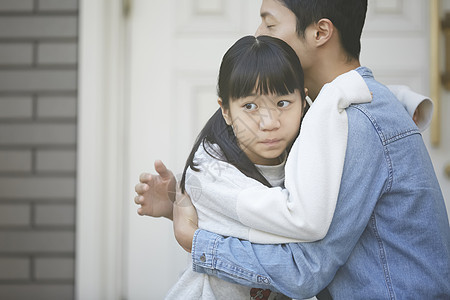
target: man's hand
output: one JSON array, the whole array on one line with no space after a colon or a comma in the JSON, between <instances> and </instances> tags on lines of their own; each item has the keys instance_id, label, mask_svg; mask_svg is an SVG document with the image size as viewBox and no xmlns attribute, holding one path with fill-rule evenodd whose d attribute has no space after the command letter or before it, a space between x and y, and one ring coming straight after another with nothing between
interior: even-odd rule
<instances>
[{"instance_id":1,"label":"man's hand","mask_svg":"<svg viewBox=\"0 0 450 300\"><path fill-rule=\"evenodd\" d=\"M165 217L169 219L173 219L173 202L175 201L176 187L176 180L172 172L166 168L162 161L158 160L154 164L156 172L160 175L155 175L147 173L142 173L140 176L140 182L134 187L137 195L134 199L135 203L142 206L136 211L140 215L145 215L155 217Z\"/></svg>"},{"instance_id":2,"label":"man's hand","mask_svg":"<svg viewBox=\"0 0 450 300\"><path fill-rule=\"evenodd\" d=\"M178 193L177 194L176 200L173 206L173 222L175 238L182 248L188 252L191 252L193 238L195 232L198 228L198 218L195 207L193 205L189 196L190 195Z\"/></svg>"}]
</instances>

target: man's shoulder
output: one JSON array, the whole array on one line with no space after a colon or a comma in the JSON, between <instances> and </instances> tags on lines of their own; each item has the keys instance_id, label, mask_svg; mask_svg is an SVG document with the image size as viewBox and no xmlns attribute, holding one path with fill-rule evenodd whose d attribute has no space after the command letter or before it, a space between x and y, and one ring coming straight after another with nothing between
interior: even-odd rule
<instances>
[{"instance_id":1,"label":"man's shoulder","mask_svg":"<svg viewBox=\"0 0 450 300\"><path fill-rule=\"evenodd\" d=\"M419 130L401 103L389 89L389 88L377 81L372 77L364 77L367 85L373 96L371 103L352 104L347 111L349 122L349 130L371 130L378 135L382 142L388 141L395 137L405 136L411 134L419 133ZM364 123L368 123L372 126L363 126Z\"/></svg>"}]
</instances>

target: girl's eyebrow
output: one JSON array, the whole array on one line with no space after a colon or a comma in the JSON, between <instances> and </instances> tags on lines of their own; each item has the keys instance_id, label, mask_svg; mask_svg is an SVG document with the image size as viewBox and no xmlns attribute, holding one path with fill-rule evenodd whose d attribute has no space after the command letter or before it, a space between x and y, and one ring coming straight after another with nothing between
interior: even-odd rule
<instances>
[{"instance_id":1,"label":"girl's eyebrow","mask_svg":"<svg viewBox=\"0 0 450 300\"><path fill-rule=\"evenodd\" d=\"M246 96L239 99L243 99L249 97L258 97L256 98L262 97L269 96L265 94L253 93L251 94L249 94ZM271 96L273 96L273 98L282 98L292 94L294 93L287 93L289 94L279 95L276 94Z\"/></svg>"},{"instance_id":2,"label":"girl's eyebrow","mask_svg":"<svg viewBox=\"0 0 450 300\"><path fill-rule=\"evenodd\" d=\"M249 99L246 99L252 97L254 98L250 101L254 101L258 99L262 96L263 96L263 95L255 93L254 93L247 95L247 96L236 99L236 101L241 102L245 102L249 101Z\"/></svg>"}]
</instances>

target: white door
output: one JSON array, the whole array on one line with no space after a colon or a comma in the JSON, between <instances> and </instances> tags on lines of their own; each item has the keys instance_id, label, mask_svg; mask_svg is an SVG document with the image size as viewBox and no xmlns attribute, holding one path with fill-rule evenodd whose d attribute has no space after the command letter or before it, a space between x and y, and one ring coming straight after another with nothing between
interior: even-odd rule
<instances>
[{"instance_id":1,"label":"white door","mask_svg":"<svg viewBox=\"0 0 450 300\"><path fill-rule=\"evenodd\" d=\"M253 34L259 23L259 11L260 1L224 0L182 0L160 1L134 0L128 26L130 64L129 73L125 75L129 83L128 100L131 108L130 112L127 184L126 188L130 190L126 226L126 242L124 256L124 299L162 299L189 261L189 257L177 244L173 236L171 221L138 216L133 201L133 188L141 171L153 171L153 160L162 159L173 172L181 172L186 158L196 135L206 120L217 108L215 90L217 74L222 55L237 38L247 34ZM377 79L388 84L407 84L418 92L429 94L429 80L428 1L418 0L371 0L369 4L369 10L363 37L362 64L371 67ZM450 201L450 183L443 173L444 165L450 161L450 129L449 118L443 117L442 134L442 144L440 148L429 147L445 197ZM442 114L450 114L450 95L443 94ZM429 145L429 134L425 133L424 138Z\"/></svg>"}]
</instances>

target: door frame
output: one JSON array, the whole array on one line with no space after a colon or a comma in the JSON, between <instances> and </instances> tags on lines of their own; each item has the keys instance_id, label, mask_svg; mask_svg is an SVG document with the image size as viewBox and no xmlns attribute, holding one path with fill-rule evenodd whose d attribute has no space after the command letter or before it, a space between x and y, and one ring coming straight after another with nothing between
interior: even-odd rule
<instances>
[{"instance_id":1,"label":"door frame","mask_svg":"<svg viewBox=\"0 0 450 300\"><path fill-rule=\"evenodd\" d=\"M124 281L122 277L125 223L123 209L124 182L126 150L127 109L124 96L126 85L122 73L126 69L125 52L125 19L123 15L122 1L98 0L79 0L79 52L77 146L77 176L76 221L75 299L121 299L124 293Z\"/></svg>"}]
</instances>

